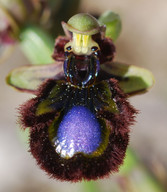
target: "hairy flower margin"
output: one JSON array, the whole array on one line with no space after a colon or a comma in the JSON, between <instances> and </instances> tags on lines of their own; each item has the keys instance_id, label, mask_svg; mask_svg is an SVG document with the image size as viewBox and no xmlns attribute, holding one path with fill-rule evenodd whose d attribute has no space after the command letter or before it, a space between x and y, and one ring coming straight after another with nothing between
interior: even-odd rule
<instances>
[{"instance_id":1,"label":"hairy flower margin","mask_svg":"<svg viewBox=\"0 0 167 192\"><path fill-rule=\"evenodd\" d=\"M51 177L59 179L63 181L79 181L83 179L88 180L102 178L118 170L123 161L128 143L129 139L129 126L133 124L135 115L138 112L128 103L126 93L131 94L145 90L151 86L144 82L145 79L137 76L135 80L133 74L128 74L130 66L112 62L115 54L115 47L112 41L109 37L104 37L103 33L98 33L92 36L93 40L98 43L100 50L99 60L101 65L98 77L95 83L89 87L83 88L68 84L63 73L62 66L66 58L64 52L64 46L70 41L72 37L64 37L60 36L56 40L53 56L57 64L39 67L31 67L30 74L36 74L37 70L49 68L54 75L47 78L43 78L44 82L39 89L29 89L21 87L21 89L36 93L36 97L30 100L20 107L21 123L24 128L30 127L30 150L32 154L36 159L39 166L47 172ZM60 134L59 126L64 128L62 124L68 114L69 110L67 110L69 103L71 107L82 106L91 111L95 116L100 126L100 130L92 134L98 134L100 131L100 135L101 142L95 151L89 153L86 151L76 151L70 158L66 156L63 158L64 149L62 148L59 152L53 142L58 136L64 135L68 137L71 127L65 134L63 130ZM16 75L18 77L17 73L20 69L15 69L8 77L8 82L18 88L12 79L12 77ZM152 76L147 70L135 67L133 68L148 76L151 78L150 82L154 83ZM135 81L137 86L131 87L130 91L128 88ZM78 130L84 134L84 129ZM37 78L42 77L43 71ZM93 141L86 143L92 145ZM89 103L86 101L88 100L92 101ZM67 137L67 145L69 141ZM81 119L78 115L79 121Z\"/></svg>"}]
</instances>

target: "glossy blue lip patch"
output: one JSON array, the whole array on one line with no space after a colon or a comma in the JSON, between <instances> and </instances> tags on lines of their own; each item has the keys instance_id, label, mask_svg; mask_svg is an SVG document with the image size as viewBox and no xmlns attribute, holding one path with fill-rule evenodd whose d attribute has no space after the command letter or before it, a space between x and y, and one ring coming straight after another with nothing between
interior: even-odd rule
<instances>
[{"instance_id":1,"label":"glossy blue lip patch","mask_svg":"<svg viewBox=\"0 0 167 192\"><path fill-rule=\"evenodd\" d=\"M101 135L101 130L100 125L97 119L93 113L87 108L83 106L73 106L67 113L63 118L61 122L57 131L57 135L53 140L55 146L56 152L60 154L62 156L60 157L68 158L72 157L75 153L81 152L85 154L90 154L97 150L102 140Z\"/></svg>"}]
</instances>

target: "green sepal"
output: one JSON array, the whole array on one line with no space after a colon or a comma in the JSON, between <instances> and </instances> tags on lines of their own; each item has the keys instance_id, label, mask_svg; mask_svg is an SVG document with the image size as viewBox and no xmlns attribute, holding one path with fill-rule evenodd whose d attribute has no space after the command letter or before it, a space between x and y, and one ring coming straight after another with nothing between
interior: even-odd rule
<instances>
[{"instance_id":1,"label":"green sepal","mask_svg":"<svg viewBox=\"0 0 167 192\"><path fill-rule=\"evenodd\" d=\"M119 37L121 30L122 26L120 16L117 14L111 11L107 11L103 13L99 18L100 19L98 19L101 24L105 24L106 26L106 32L105 36L110 38L114 41Z\"/></svg>"},{"instance_id":2,"label":"green sepal","mask_svg":"<svg viewBox=\"0 0 167 192\"><path fill-rule=\"evenodd\" d=\"M102 70L108 74L112 76L111 77L118 79L121 89L126 93L130 95L137 94L145 92L154 85L154 77L152 73L148 70L144 68L135 66L133 65L129 65L117 62L109 62L102 65L101 66Z\"/></svg>"},{"instance_id":3,"label":"green sepal","mask_svg":"<svg viewBox=\"0 0 167 192\"><path fill-rule=\"evenodd\" d=\"M40 66L25 66L17 68L11 71L7 77L6 80L8 84L22 91L32 92L32 93L36 91L39 85L45 80L51 78L56 78L56 75L63 74L63 66L61 61L60 61L53 64L44 65Z\"/></svg>"}]
</instances>

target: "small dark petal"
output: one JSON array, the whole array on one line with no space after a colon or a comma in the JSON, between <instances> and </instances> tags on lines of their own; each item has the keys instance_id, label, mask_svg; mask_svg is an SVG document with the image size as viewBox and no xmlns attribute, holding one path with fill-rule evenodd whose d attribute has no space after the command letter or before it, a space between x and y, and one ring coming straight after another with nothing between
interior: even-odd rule
<instances>
[{"instance_id":1,"label":"small dark petal","mask_svg":"<svg viewBox=\"0 0 167 192\"><path fill-rule=\"evenodd\" d=\"M58 60L62 60L63 62L65 58L64 53L64 47L66 43L68 43L70 39L68 37L62 36L60 36L56 38L55 43L54 52L52 56L53 59L57 61Z\"/></svg>"},{"instance_id":2,"label":"small dark petal","mask_svg":"<svg viewBox=\"0 0 167 192\"><path fill-rule=\"evenodd\" d=\"M106 38L102 39L98 39L96 40L100 48L101 52L100 59L100 63L102 64L107 61L112 61L114 57L116 50L115 46L110 38Z\"/></svg>"},{"instance_id":3,"label":"small dark petal","mask_svg":"<svg viewBox=\"0 0 167 192\"><path fill-rule=\"evenodd\" d=\"M124 158L129 139L129 126L133 124L136 111L129 103L126 98L126 96L119 88L116 80L110 78L109 82L105 81L111 88L112 96L115 101L117 106L119 110L119 113L113 113L102 109L98 111L97 117L103 119L106 125L109 132L109 137L107 145L104 151L100 152L98 156L94 155L90 156L82 153L78 153L74 154L71 158L63 158L56 152L54 147L51 143L49 136L48 128L56 117L60 114L56 111L42 115L36 116L36 109L39 102L47 97L53 87L57 82L54 80L50 80L44 83L39 90L36 98L29 101L21 107L22 125L31 127L30 130L30 150L32 154L36 159L39 166L44 170L53 178L74 182L80 181L83 179L87 180L96 179L102 178L109 175L109 174L117 171L122 163Z\"/></svg>"}]
</instances>

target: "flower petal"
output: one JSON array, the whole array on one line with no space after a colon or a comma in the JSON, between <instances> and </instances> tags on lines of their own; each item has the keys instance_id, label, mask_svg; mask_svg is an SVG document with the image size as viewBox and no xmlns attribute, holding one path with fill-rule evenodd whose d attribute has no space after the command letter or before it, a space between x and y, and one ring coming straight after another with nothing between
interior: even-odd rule
<instances>
[{"instance_id":1,"label":"flower petal","mask_svg":"<svg viewBox=\"0 0 167 192\"><path fill-rule=\"evenodd\" d=\"M144 68L135 66L133 65L129 65L117 62L107 62L100 66L103 72L102 71L102 76L106 76L108 78L112 77L118 80L120 88L126 93L130 95L138 94L141 93L145 92L154 85L154 77L152 73L148 70Z\"/></svg>"},{"instance_id":2,"label":"flower petal","mask_svg":"<svg viewBox=\"0 0 167 192\"><path fill-rule=\"evenodd\" d=\"M58 60L56 63L47 65L37 66L22 66L24 67L17 68L10 72L6 79L8 84L22 91L33 92L31 93L35 92L38 87L41 83L47 79L51 78L56 79L61 79L64 77L63 70L63 65L62 61L58 62Z\"/></svg>"}]
</instances>

